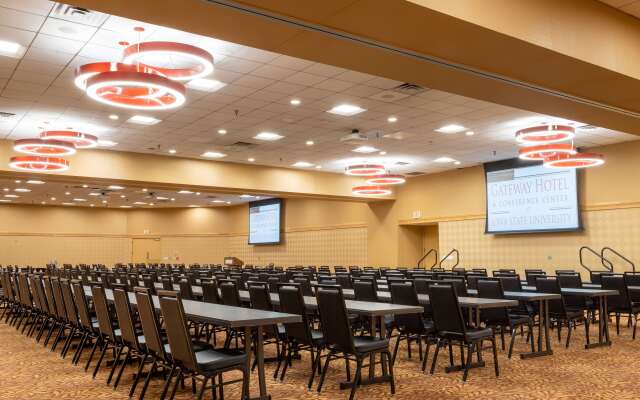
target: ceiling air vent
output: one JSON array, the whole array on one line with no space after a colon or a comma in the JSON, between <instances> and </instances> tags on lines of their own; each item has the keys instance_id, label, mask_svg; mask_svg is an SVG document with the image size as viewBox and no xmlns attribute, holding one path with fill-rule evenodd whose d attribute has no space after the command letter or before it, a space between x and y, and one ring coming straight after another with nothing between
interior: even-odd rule
<instances>
[{"instance_id":1,"label":"ceiling air vent","mask_svg":"<svg viewBox=\"0 0 640 400\"><path fill-rule=\"evenodd\" d=\"M226 150L227 149L231 151L240 151L254 148L255 147L259 145L256 145L258 144L241 141L237 141L237 142L224 146Z\"/></svg>"},{"instance_id":2,"label":"ceiling air vent","mask_svg":"<svg viewBox=\"0 0 640 400\"><path fill-rule=\"evenodd\" d=\"M401 166L405 166L410 164L408 162L398 161L399 162L395 162L394 165Z\"/></svg>"},{"instance_id":3,"label":"ceiling air vent","mask_svg":"<svg viewBox=\"0 0 640 400\"><path fill-rule=\"evenodd\" d=\"M427 91L428 89L423 87L416 84L409 83L405 83L395 87L392 89L393 91L409 95L414 95Z\"/></svg>"},{"instance_id":4,"label":"ceiling air vent","mask_svg":"<svg viewBox=\"0 0 640 400\"><path fill-rule=\"evenodd\" d=\"M597 126L588 124L586 125L578 126L577 128L578 130L587 131L597 130L598 128Z\"/></svg>"},{"instance_id":5,"label":"ceiling air vent","mask_svg":"<svg viewBox=\"0 0 640 400\"><path fill-rule=\"evenodd\" d=\"M410 172L405 174L405 175L410 176L418 176L426 174L423 172L417 171L413 171L415 172Z\"/></svg>"},{"instance_id":6,"label":"ceiling air vent","mask_svg":"<svg viewBox=\"0 0 640 400\"><path fill-rule=\"evenodd\" d=\"M0 112L0 122L7 122L12 120L15 115L14 113L4 112Z\"/></svg>"},{"instance_id":7,"label":"ceiling air vent","mask_svg":"<svg viewBox=\"0 0 640 400\"><path fill-rule=\"evenodd\" d=\"M50 15L52 17L68 21L82 24L96 27L101 25L108 18L107 14L89 10L85 8L72 6L60 3L55 3Z\"/></svg>"},{"instance_id":8,"label":"ceiling air vent","mask_svg":"<svg viewBox=\"0 0 640 400\"><path fill-rule=\"evenodd\" d=\"M362 142L364 142L368 140L368 136L362 133L357 129L352 129L351 133L344 136L340 138L340 142L347 144L362 144Z\"/></svg>"}]
</instances>

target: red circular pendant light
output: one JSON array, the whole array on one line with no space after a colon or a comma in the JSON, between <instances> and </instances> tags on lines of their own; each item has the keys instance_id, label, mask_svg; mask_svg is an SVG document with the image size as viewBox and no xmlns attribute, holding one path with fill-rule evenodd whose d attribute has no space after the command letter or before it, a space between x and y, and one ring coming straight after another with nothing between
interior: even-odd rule
<instances>
[{"instance_id":1,"label":"red circular pendant light","mask_svg":"<svg viewBox=\"0 0 640 400\"><path fill-rule=\"evenodd\" d=\"M69 169L69 162L63 158L55 157L50 157L34 156L28 155L30 156L17 156L11 157L9 165L11 168L22 171L31 172L62 172Z\"/></svg>"},{"instance_id":2,"label":"red circular pendant light","mask_svg":"<svg viewBox=\"0 0 640 400\"><path fill-rule=\"evenodd\" d=\"M14 149L16 152L38 156L64 156L76 154L76 149L73 143L57 140L49 140L39 139L19 139L14 142Z\"/></svg>"},{"instance_id":3,"label":"red circular pendant light","mask_svg":"<svg viewBox=\"0 0 640 400\"><path fill-rule=\"evenodd\" d=\"M152 42L144 42L131 45L124 49L123 58L123 62L127 64L142 63L151 67L159 71L165 75L170 79L178 81L185 81L201 78L210 74L214 70L213 61L213 56L208 52L198 47L183 43L154 41ZM154 65L153 61L149 61L144 58L162 56L169 59L176 57L186 59L194 65L184 68L170 68L160 65Z\"/></svg>"},{"instance_id":4,"label":"red circular pendant light","mask_svg":"<svg viewBox=\"0 0 640 400\"><path fill-rule=\"evenodd\" d=\"M378 175L367 179L366 182L369 185L391 185L402 184L406 182L405 176L400 174L381 174L383 175Z\"/></svg>"},{"instance_id":5,"label":"red circular pendant light","mask_svg":"<svg viewBox=\"0 0 640 400\"><path fill-rule=\"evenodd\" d=\"M137 72L163 76L162 73L148 66L139 64L135 65L130 65L117 62L109 62L106 61L102 62L97 62L85 64L78 67L75 71L75 76L74 83L80 90L86 90L86 86L87 80L93 76L106 72Z\"/></svg>"},{"instance_id":6,"label":"red circular pendant light","mask_svg":"<svg viewBox=\"0 0 640 400\"><path fill-rule=\"evenodd\" d=\"M558 143L548 144L528 147L524 147L519 150L519 159L540 161L551 156L559 154L565 154L572 155L577 153L577 152L572 144Z\"/></svg>"},{"instance_id":7,"label":"red circular pendant light","mask_svg":"<svg viewBox=\"0 0 640 400\"><path fill-rule=\"evenodd\" d=\"M541 125L520 130L516 132L516 141L521 144L530 145L540 145L556 143L569 140L575 137L575 130L573 127L564 125Z\"/></svg>"},{"instance_id":8,"label":"red circular pendant light","mask_svg":"<svg viewBox=\"0 0 640 400\"><path fill-rule=\"evenodd\" d=\"M604 164L605 160L603 155L595 153L578 153L573 155L565 154L557 154L553 156L545 158L544 162L544 166L550 168L585 168L598 166Z\"/></svg>"},{"instance_id":9,"label":"red circular pendant light","mask_svg":"<svg viewBox=\"0 0 640 400\"><path fill-rule=\"evenodd\" d=\"M386 171L384 166L379 164L359 164L357 165L352 165L347 167L345 173L351 176L372 176L381 175L385 173Z\"/></svg>"},{"instance_id":10,"label":"red circular pendant light","mask_svg":"<svg viewBox=\"0 0 640 400\"><path fill-rule=\"evenodd\" d=\"M86 82L86 91L87 95L98 102L112 106L130 109L151 110L149 111L172 109L183 105L185 101L185 87L181 83L173 81L160 75L140 72L116 71L108 71L89 77Z\"/></svg>"},{"instance_id":11,"label":"red circular pendant light","mask_svg":"<svg viewBox=\"0 0 640 400\"><path fill-rule=\"evenodd\" d=\"M352 189L352 193L358 195L388 195L392 193L390 189L382 186L372 185L363 185L359 186L354 186Z\"/></svg>"},{"instance_id":12,"label":"red circular pendant light","mask_svg":"<svg viewBox=\"0 0 640 400\"><path fill-rule=\"evenodd\" d=\"M74 131L45 131L40 134L40 138L46 140L54 140L68 142L74 144L76 149L85 149L92 148L96 147L98 143L98 139L96 136L85 133Z\"/></svg>"}]
</instances>

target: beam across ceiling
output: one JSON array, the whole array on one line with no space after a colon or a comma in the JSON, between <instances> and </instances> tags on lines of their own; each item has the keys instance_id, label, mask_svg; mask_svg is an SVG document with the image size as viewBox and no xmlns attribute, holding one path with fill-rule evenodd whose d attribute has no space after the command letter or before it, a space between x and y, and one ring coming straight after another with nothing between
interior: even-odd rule
<instances>
[{"instance_id":1,"label":"beam across ceiling","mask_svg":"<svg viewBox=\"0 0 640 400\"><path fill-rule=\"evenodd\" d=\"M640 23L594 0L525 0L517 2L489 0L480 3L469 0L452 0L446 3L429 0L398 1L334 0L315 2L256 0L229 1L225 0L188 0L177 3L168 0L110 1L76 0L74 5L213 37L241 44L424 86L470 97L640 135L640 73L634 60L640 56L624 49L637 49L640 44Z\"/></svg>"}]
</instances>

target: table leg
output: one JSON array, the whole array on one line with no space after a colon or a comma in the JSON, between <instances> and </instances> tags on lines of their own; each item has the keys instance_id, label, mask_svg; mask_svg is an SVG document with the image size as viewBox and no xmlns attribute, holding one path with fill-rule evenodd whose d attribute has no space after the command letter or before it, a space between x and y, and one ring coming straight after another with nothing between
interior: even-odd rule
<instances>
[{"instance_id":1,"label":"table leg","mask_svg":"<svg viewBox=\"0 0 640 400\"><path fill-rule=\"evenodd\" d=\"M382 315L379 322L380 326L380 335L381 339L385 339L386 337L386 332L385 317L386 316ZM383 356L381 354L381 363L382 373L385 377L388 373L388 369L386 364L382 358Z\"/></svg>"},{"instance_id":2,"label":"table leg","mask_svg":"<svg viewBox=\"0 0 640 400\"><path fill-rule=\"evenodd\" d=\"M545 356L553 354L549 332L550 321L549 310L549 304L547 300L539 300L539 313L538 342L537 351L524 353L520 355L521 359L531 358ZM545 347L543 350L543 336L544 338L544 343ZM536 340L532 335L531 340Z\"/></svg>"},{"instance_id":3,"label":"table leg","mask_svg":"<svg viewBox=\"0 0 640 400\"><path fill-rule=\"evenodd\" d=\"M245 378L247 381L243 395L243 399L250 399L250 379L249 377L251 369L251 353L252 355L251 348L251 327L245 327L245 349L244 349L246 356L246 363L247 375Z\"/></svg>"},{"instance_id":4,"label":"table leg","mask_svg":"<svg viewBox=\"0 0 640 400\"><path fill-rule=\"evenodd\" d=\"M369 358L369 380L373 379L375 375L375 355L371 354ZM376 336L376 316L370 316L370 322L371 336L374 337Z\"/></svg>"},{"instance_id":5,"label":"table leg","mask_svg":"<svg viewBox=\"0 0 640 400\"><path fill-rule=\"evenodd\" d=\"M264 359L263 336L263 329L262 325L257 327L256 350L256 354L258 365L258 375L259 379L260 399L262 400L266 400L271 398L267 393L264 364Z\"/></svg>"},{"instance_id":6,"label":"table leg","mask_svg":"<svg viewBox=\"0 0 640 400\"><path fill-rule=\"evenodd\" d=\"M608 319L609 318L605 318L604 323L604 334L606 339L606 343L607 345L611 345L611 343L609 333L609 328ZM608 317L608 312L607 314L608 306L608 301L607 296L603 296L603 301L604 305L603 308Z\"/></svg>"},{"instance_id":7,"label":"table leg","mask_svg":"<svg viewBox=\"0 0 640 400\"><path fill-rule=\"evenodd\" d=\"M476 308L468 307L469 323L474 324L475 328L480 328L481 320L480 309ZM465 365L461 364L459 365L451 365L445 368L445 372L449 373L454 372L462 371ZM470 364L470 368L475 368L484 367L485 363L483 360L479 359L478 362ZM468 355L468 357L472 357L471 351ZM475 319L474 321L473 314L475 310ZM463 351L461 348L461 352Z\"/></svg>"},{"instance_id":8,"label":"table leg","mask_svg":"<svg viewBox=\"0 0 640 400\"><path fill-rule=\"evenodd\" d=\"M610 346L611 344L609 333L608 321L607 304L607 300L606 296L599 296L598 299L599 310L598 333L598 342L585 345L586 350L587 349L604 346Z\"/></svg>"},{"instance_id":9,"label":"table leg","mask_svg":"<svg viewBox=\"0 0 640 400\"><path fill-rule=\"evenodd\" d=\"M475 315L476 319L475 322L475 326L478 330L480 327L480 322L481 324L480 318L481 316L480 309L476 309L475 311ZM470 310L472 310L471 307Z\"/></svg>"}]
</instances>

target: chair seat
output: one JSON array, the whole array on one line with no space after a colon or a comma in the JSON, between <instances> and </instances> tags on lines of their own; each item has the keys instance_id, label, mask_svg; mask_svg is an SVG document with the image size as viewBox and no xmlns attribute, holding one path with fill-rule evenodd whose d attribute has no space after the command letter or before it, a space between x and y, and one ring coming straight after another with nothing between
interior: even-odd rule
<instances>
[{"instance_id":1,"label":"chair seat","mask_svg":"<svg viewBox=\"0 0 640 400\"><path fill-rule=\"evenodd\" d=\"M515 314L509 314L510 323L512 326L516 326L528 324L531 322L531 319L527 316Z\"/></svg>"},{"instance_id":2,"label":"chair seat","mask_svg":"<svg viewBox=\"0 0 640 400\"><path fill-rule=\"evenodd\" d=\"M219 349L217 350L209 349L196 352L195 353L198 368L205 372L213 371L238 365L239 366L243 365L246 361L246 354L240 351L233 349Z\"/></svg>"},{"instance_id":3,"label":"chair seat","mask_svg":"<svg viewBox=\"0 0 640 400\"><path fill-rule=\"evenodd\" d=\"M485 328L481 329L470 329L466 331L465 336L465 340L469 342L477 341L480 340L490 338L493 336L493 330L490 328Z\"/></svg>"},{"instance_id":4,"label":"chair seat","mask_svg":"<svg viewBox=\"0 0 640 400\"><path fill-rule=\"evenodd\" d=\"M355 336L353 338L355 350L358 353L366 353L379 350L384 350L388 348L389 343L389 339L381 339L376 337L368 336Z\"/></svg>"},{"instance_id":5,"label":"chair seat","mask_svg":"<svg viewBox=\"0 0 640 400\"><path fill-rule=\"evenodd\" d=\"M194 340L192 342L192 347L194 352L196 352L208 350L212 349L212 345L206 342ZM171 354L171 352L170 345L167 342L164 346L166 354Z\"/></svg>"}]
</instances>

